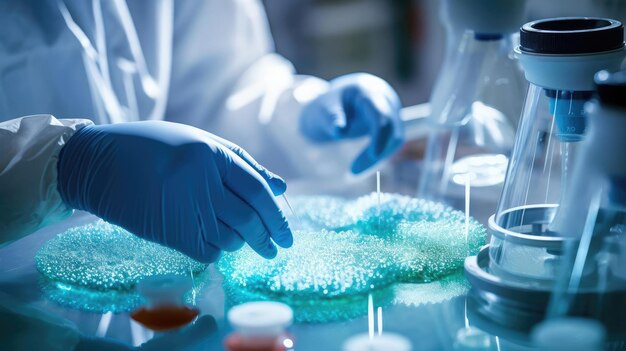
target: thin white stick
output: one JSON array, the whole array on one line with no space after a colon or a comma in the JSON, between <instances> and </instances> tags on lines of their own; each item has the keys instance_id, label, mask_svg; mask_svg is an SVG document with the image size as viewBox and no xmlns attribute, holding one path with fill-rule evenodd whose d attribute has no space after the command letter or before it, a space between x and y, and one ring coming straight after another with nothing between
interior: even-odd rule
<instances>
[{"instance_id":1,"label":"thin white stick","mask_svg":"<svg viewBox=\"0 0 626 351\"><path fill-rule=\"evenodd\" d=\"M296 220L297 224L300 228L301 225L301 222L298 216L291 205L287 198L285 192L284 194L283 192L282 197Z\"/></svg>"},{"instance_id":2,"label":"thin white stick","mask_svg":"<svg viewBox=\"0 0 626 351\"><path fill-rule=\"evenodd\" d=\"M109 311L103 314L98 325L97 330L95 334L98 337L105 337L107 332L109 328L113 313Z\"/></svg>"},{"instance_id":3,"label":"thin white stick","mask_svg":"<svg viewBox=\"0 0 626 351\"><path fill-rule=\"evenodd\" d=\"M192 305L195 306L196 306L196 289L195 280L192 269L191 262L189 262L189 269L192 282L192 292L191 290L192 298Z\"/></svg>"},{"instance_id":4,"label":"thin white stick","mask_svg":"<svg viewBox=\"0 0 626 351\"><path fill-rule=\"evenodd\" d=\"M383 332L383 322L382 307L378 307L377 309L378 329L378 336L381 336Z\"/></svg>"},{"instance_id":5,"label":"thin white stick","mask_svg":"<svg viewBox=\"0 0 626 351\"><path fill-rule=\"evenodd\" d=\"M466 174L465 179L465 236L466 244L468 241L469 234L470 212L470 178L469 174Z\"/></svg>"},{"instance_id":6,"label":"thin white stick","mask_svg":"<svg viewBox=\"0 0 626 351\"><path fill-rule=\"evenodd\" d=\"M470 326L467 309L467 297L464 302L464 317L465 327L467 330Z\"/></svg>"},{"instance_id":7,"label":"thin white stick","mask_svg":"<svg viewBox=\"0 0 626 351\"><path fill-rule=\"evenodd\" d=\"M368 294L368 325L369 339L373 341L374 335L374 315L373 298L372 294Z\"/></svg>"},{"instance_id":8,"label":"thin white stick","mask_svg":"<svg viewBox=\"0 0 626 351\"><path fill-rule=\"evenodd\" d=\"M130 327L132 343L133 346L137 347L142 344L143 344L154 337L154 332L151 330L144 327L135 321L130 318Z\"/></svg>"},{"instance_id":9,"label":"thin white stick","mask_svg":"<svg viewBox=\"0 0 626 351\"><path fill-rule=\"evenodd\" d=\"M377 171L376 176L377 197L377 213L379 237L382 233L381 232L380 224L381 220L380 218L381 206L381 201L380 182L380 171Z\"/></svg>"}]
</instances>

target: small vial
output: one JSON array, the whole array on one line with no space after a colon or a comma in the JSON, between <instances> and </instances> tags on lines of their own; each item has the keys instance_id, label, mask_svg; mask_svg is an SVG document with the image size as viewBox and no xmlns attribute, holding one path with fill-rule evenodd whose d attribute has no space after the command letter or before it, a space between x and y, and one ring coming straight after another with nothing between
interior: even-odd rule
<instances>
[{"instance_id":1,"label":"small vial","mask_svg":"<svg viewBox=\"0 0 626 351\"><path fill-rule=\"evenodd\" d=\"M606 340L606 331L602 324L595 320L572 317L553 319L542 322L533 329L531 336L535 347L541 350L568 351L597 351L604 350L604 344Z\"/></svg>"},{"instance_id":2,"label":"small vial","mask_svg":"<svg viewBox=\"0 0 626 351\"><path fill-rule=\"evenodd\" d=\"M196 319L200 311L195 307L185 305L183 300L184 294L192 288L192 281L188 278L176 275L162 275L145 278L137 284L137 289L140 294L145 297L148 302L146 306L142 306L131 313L131 318L149 329L156 331L165 331L177 329L189 324Z\"/></svg>"},{"instance_id":3,"label":"small vial","mask_svg":"<svg viewBox=\"0 0 626 351\"><path fill-rule=\"evenodd\" d=\"M462 328L457 331L456 338L454 345L454 350L461 351L487 351L491 349L491 340L490 335L479 329L471 326L467 326L469 327Z\"/></svg>"},{"instance_id":4,"label":"small vial","mask_svg":"<svg viewBox=\"0 0 626 351\"><path fill-rule=\"evenodd\" d=\"M281 303L269 302L253 302L241 304L230 309L227 315L228 320L235 330L225 340L225 348L229 351L294 351L294 337L285 331L292 324L293 318L293 312L289 306Z\"/></svg>"},{"instance_id":5,"label":"small vial","mask_svg":"<svg viewBox=\"0 0 626 351\"><path fill-rule=\"evenodd\" d=\"M405 337L398 334L386 332L372 338L368 333L358 334L348 339L343 345L342 351L412 351L412 346L410 341Z\"/></svg>"}]
</instances>

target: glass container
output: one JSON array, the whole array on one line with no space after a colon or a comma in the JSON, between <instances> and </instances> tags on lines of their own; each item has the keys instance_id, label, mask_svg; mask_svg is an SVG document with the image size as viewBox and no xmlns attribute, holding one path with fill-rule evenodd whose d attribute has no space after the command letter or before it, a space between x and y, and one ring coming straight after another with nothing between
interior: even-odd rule
<instances>
[{"instance_id":1,"label":"glass container","mask_svg":"<svg viewBox=\"0 0 626 351\"><path fill-rule=\"evenodd\" d=\"M524 14L524 1L448 0L443 5L448 14L447 18L466 31L459 40L448 40L459 44L451 53L446 54L446 61L431 97L431 114L430 119L432 131L428 139L418 193L420 197L444 202L461 209L465 184L468 179L474 196L494 196L503 182L509 155L513 146L516 126L521 111L526 83L512 51L518 38L513 33L519 28ZM493 198L494 205L498 198Z\"/></svg>"},{"instance_id":2,"label":"glass container","mask_svg":"<svg viewBox=\"0 0 626 351\"><path fill-rule=\"evenodd\" d=\"M553 283L564 247L564 237L549 228L567 192L577 192L570 185L574 164L579 157L582 143L587 136L589 117L584 107L591 98L595 89L593 82L594 73L602 69L618 70L624 57L623 25L618 21L600 18L559 18L535 21L524 25L520 31L520 45L516 51L530 85L497 210L489 220L491 238L489 252L489 271L498 276L532 286L547 288Z\"/></svg>"}]
</instances>

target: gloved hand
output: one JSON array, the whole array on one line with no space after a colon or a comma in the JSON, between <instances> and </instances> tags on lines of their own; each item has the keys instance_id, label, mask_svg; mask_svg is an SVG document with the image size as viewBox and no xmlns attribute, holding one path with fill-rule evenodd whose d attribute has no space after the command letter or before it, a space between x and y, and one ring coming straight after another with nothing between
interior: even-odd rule
<instances>
[{"instance_id":1,"label":"gloved hand","mask_svg":"<svg viewBox=\"0 0 626 351\"><path fill-rule=\"evenodd\" d=\"M370 136L371 142L357 157L352 163L351 170L356 175L372 166L379 161L393 154L402 144L404 140L404 130L399 114L401 103L395 91L383 80L372 75L361 73L357 73L336 78L330 82L330 90L320 96L304 107L299 119L301 132L312 141L319 142L325 142L366 136Z\"/></svg>"},{"instance_id":2,"label":"gloved hand","mask_svg":"<svg viewBox=\"0 0 626 351\"><path fill-rule=\"evenodd\" d=\"M143 238L178 250L202 262L211 262L217 259L221 250L238 250L245 241L264 258L273 258L278 251L271 239L281 247L292 246L292 233L272 194L279 195L287 189L282 179L265 169L240 147L200 129L180 124L158 121L145 121L110 125L87 126L76 132L62 149L58 160L58 189L64 202L71 207L90 212Z\"/></svg>"}]
</instances>

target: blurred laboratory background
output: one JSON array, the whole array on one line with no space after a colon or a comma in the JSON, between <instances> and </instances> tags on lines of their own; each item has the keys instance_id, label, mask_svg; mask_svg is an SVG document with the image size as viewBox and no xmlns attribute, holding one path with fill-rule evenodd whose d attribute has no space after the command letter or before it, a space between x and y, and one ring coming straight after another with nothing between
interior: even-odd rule
<instances>
[{"instance_id":1,"label":"blurred laboratory background","mask_svg":"<svg viewBox=\"0 0 626 351\"><path fill-rule=\"evenodd\" d=\"M292 62L299 73L312 75L328 79L356 71L368 72L384 78L395 88L405 106L427 102L443 59L445 43L445 33L439 17L439 0L264 0L277 51ZM543 18L567 16L602 16L614 18L623 22L626 18L626 0L528 0L527 21Z\"/></svg>"}]
</instances>

